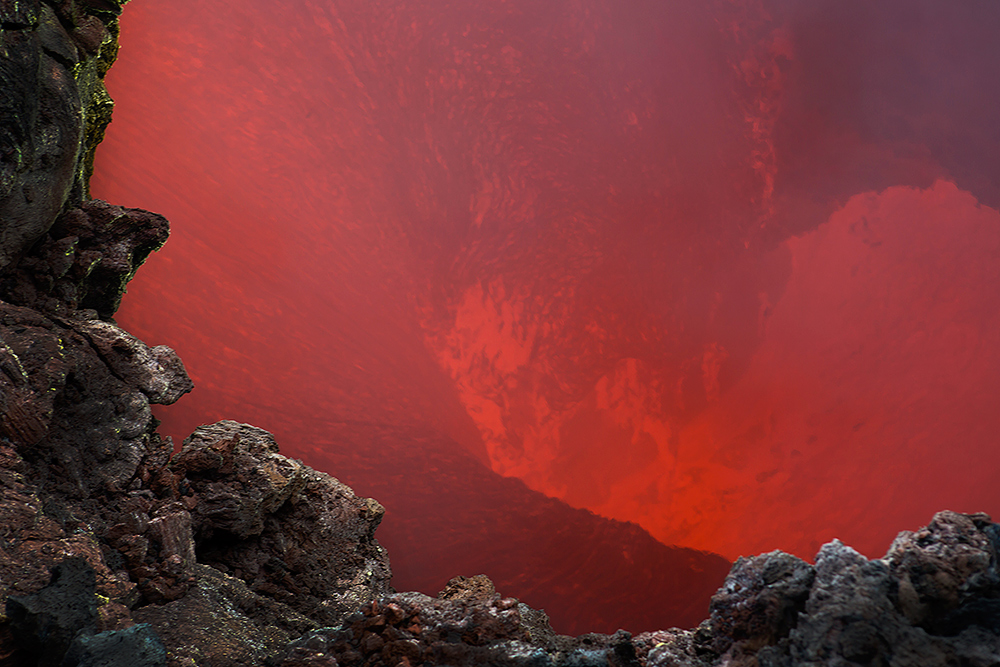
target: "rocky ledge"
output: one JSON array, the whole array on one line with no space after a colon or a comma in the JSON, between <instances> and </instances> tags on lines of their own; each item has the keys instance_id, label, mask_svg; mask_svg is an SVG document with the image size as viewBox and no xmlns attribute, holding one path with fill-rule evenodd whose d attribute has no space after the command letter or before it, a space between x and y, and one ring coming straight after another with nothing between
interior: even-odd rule
<instances>
[{"instance_id":1,"label":"rocky ledge","mask_svg":"<svg viewBox=\"0 0 1000 667\"><path fill-rule=\"evenodd\" d=\"M0 452L0 587L7 614L0 621L0 665L62 665L347 667L442 665L668 667L834 665L986 666L1000 664L1000 527L987 516L941 512L921 531L901 533L883 559L869 560L836 540L822 547L814 565L780 551L738 561L711 603L709 618L694 630L556 636L544 613L498 593L485 575L455 578L436 598L391 590L388 557L373 537L383 512L378 502L360 498L333 478L281 455L271 435L250 425L227 421L198 428L175 455L148 423L142 435L118 442L112 455L93 450L97 439L68 440L59 434L67 405L84 414L96 391L73 393L75 403L58 387L47 432L31 445L5 437ZM23 326L44 341L55 332L72 339L76 330L58 325L25 327L26 310L6 307L0 336ZM69 460L86 460L87 474L61 483ZM175 367L158 373L167 386L183 377ZM26 367L37 368L30 346L20 348ZM14 385L4 373L4 391Z\"/></svg>"},{"instance_id":2,"label":"rocky ledge","mask_svg":"<svg viewBox=\"0 0 1000 667\"><path fill-rule=\"evenodd\" d=\"M485 575L453 579L437 598L392 590L388 557L374 536L384 511L377 501L358 497L341 482L282 455L270 433L228 420L199 427L175 453L172 441L159 435L149 405L171 403L193 388L182 362L168 346L150 347L120 328L113 319L126 285L149 254L165 242L169 228L162 216L88 199L87 177L112 106L101 80L115 58L120 0L0 0L0 417L0 665L53 667L404 666L431 665L616 666L966 665L1000 665L1000 527L985 516L940 512L922 531L901 533L884 558L870 561L837 541L822 547L814 565L780 552L738 561L710 605L709 618L694 630L558 636L543 613L497 593Z\"/></svg>"},{"instance_id":3,"label":"rocky ledge","mask_svg":"<svg viewBox=\"0 0 1000 667\"><path fill-rule=\"evenodd\" d=\"M181 361L169 347L151 347L119 328L111 318L129 276L167 233L161 217L91 201L68 207L0 282L0 521L0 665L76 666L113 665L343 667L446 665L596 666L987 665L1000 664L1000 526L982 514L939 513L922 531L901 533L884 558L870 561L838 541L822 547L814 565L780 552L739 560L712 601L708 619L695 630L556 636L543 612L498 594L487 577L455 578L437 598L393 591L388 556L374 537L384 511L377 501L358 497L338 480L282 455L272 435L253 426L227 421L199 427L175 453L172 441L159 437L149 404L173 402L193 387Z\"/></svg>"}]
</instances>

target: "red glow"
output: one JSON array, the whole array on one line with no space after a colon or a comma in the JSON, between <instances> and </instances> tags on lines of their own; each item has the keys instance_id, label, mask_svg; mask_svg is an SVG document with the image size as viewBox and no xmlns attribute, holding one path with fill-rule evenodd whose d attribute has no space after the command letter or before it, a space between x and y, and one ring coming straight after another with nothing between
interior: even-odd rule
<instances>
[{"instance_id":1,"label":"red glow","mask_svg":"<svg viewBox=\"0 0 1000 667\"><path fill-rule=\"evenodd\" d=\"M198 387L193 395L158 413L174 438L224 416L273 430L285 449L382 499L395 493L338 429L388 427L449 437L495 470L574 506L639 524L662 542L735 556L779 548L810 558L821 543L837 536L871 556L880 556L897 530L921 526L938 509L1000 513L994 433L1000 431L1000 280L1000 137L993 117L1000 106L1000 12L992 2L747 2L564 0L347 2L302 0L294 3L132 0L123 17L122 51L108 84L119 105L97 159L94 196L163 213L173 222L172 240L139 272L119 320L150 343L173 345ZM430 585L402 553L392 552L399 586ZM426 524L410 516L408 540ZM392 506L383 533L393 537Z\"/></svg>"}]
</instances>

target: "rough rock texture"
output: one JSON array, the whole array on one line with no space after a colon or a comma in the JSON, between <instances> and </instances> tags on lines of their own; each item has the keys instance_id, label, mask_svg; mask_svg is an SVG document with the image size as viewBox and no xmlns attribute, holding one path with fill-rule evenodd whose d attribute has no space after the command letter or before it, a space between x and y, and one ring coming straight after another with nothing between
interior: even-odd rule
<instances>
[{"instance_id":1,"label":"rough rock texture","mask_svg":"<svg viewBox=\"0 0 1000 667\"><path fill-rule=\"evenodd\" d=\"M58 666L70 645L78 633L92 633L96 630L98 618L95 575L93 570L83 558L69 558L53 568L51 581L45 588L31 595L7 597L6 614L14 633L27 638L26 647L37 660L40 667Z\"/></svg>"},{"instance_id":2,"label":"rough rock texture","mask_svg":"<svg viewBox=\"0 0 1000 667\"><path fill-rule=\"evenodd\" d=\"M0 449L0 517L4 517L0 547L0 596L9 599L7 619L13 631L6 633L0 621L0 655L34 664L35 639L49 633L30 630L19 610L49 581L49 570L73 564L89 573L90 587L80 595L92 608L87 624L72 623L64 642L47 644L57 665L77 632L108 633L143 623L164 642L169 665L257 665L289 641L311 629L337 623L359 607L391 592L388 559L373 537L382 509L373 501L360 499L338 481L279 455L270 434L243 424L223 422L200 428L168 465L170 445L156 438L152 459L162 463L150 471L145 460L126 488L104 484L65 487L54 482L41 491L29 479L47 479L56 474L48 458L29 461L8 444ZM78 647L81 662L110 643L119 644L132 635L106 635L107 641ZM56 462L63 449L53 446ZM128 456L122 448L113 457Z\"/></svg>"},{"instance_id":3,"label":"rough rock texture","mask_svg":"<svg viewBox=\"0 0 1000 667\"><path fill-rule=\"evenodd\" d=\"M346 615L390 591L388 583L391 575L386 554L373 537L385 510L376 501L357 497L352 490L333 478L280 455L272 435L260 429L228 420L197 429L170 464L176 478L185 480L186 501L191 505L200 561L245 581L252 590L280 601L328 626L338 624Z\"/></svg>"},{"instance_id":4,"label":"rough rock texture","mask_svg":"<svg viewBox=\"0 0 1000 667\"><path fill-rule=\"evenodd\" d=\"M498 594L487 576L457 577L436 598L391 590L388 557L373 536L385 511L377 501L357 497L345 484L281 455L270 433L228 420L196 429L174 456L172 443L159 437L149 404L171 403L193 388L179 357L168 347L149 347L117 326L111 319L135 270L167 237L167 222L157 215L85 199L87 174L111 107L100 80L113 59L119 0L0 0L0 345L0 602L0 665L88 667L119 665L159 667L445 665L601 666L616 667L858 665L893 666L1000 665L1000 527L987 516L942 512L918 533L902 532L885 558L870 561L837 541L822 547L814 565L780 552L738 561L711 604L710 617L698 629L569 637L555 635L544 613Z\"/></svg>"},{"instance_id":5,"label":"rough rock texture","mask_svg":"<svg viewBox=\"0 0 1000 667\"><path fill-rule=\"evenodd\" d=\"M269 598L255 594L240 580L203 565L194 565L191 569L195 582L181 597L162 605L153 604L140 607L131 613L135 621L148 624L167 647L169 665L208 667L238 665L258 665L292 639L320 624Z\"/></svg>"},{"instance_id":6,"label":"rough rock texture","mask_svg":"<svg viewBox=\"0 0 1000 667\"><path fill-rule=\"evenodd\" d=\"M5 55L0 61L0 221L0 272L4 272L49 229L66 203L79 204L87 197L87 180L92 170L94 151L110 118L113 104L102 82L117 53L117 20L123 0L68 0L44 2L37 0L5 0L0 3L0 50Z\"/></svg>"},{"instance_id":7,"label":"rough rock texture","mask_svg":"<svg viewBox=\"0 0 1000 667\"><path fill-rule=\"evenodd\" d=\"M161 346L152 350L111 323L97 319L92 311L75 311L63 317L47 317L33 310L0 302L0 433L28 460L37 482L66 495L84 499L100 488L109 491L124 490L139 478L166 463L171 447L164 448L154 430L150 402L169 403L193 387L179 360L171 349Z\"/></svg>"},{"instance_id":8,"label":"rough rock texture","mask_svg":"<svg viewBox=\"0 0 1000 667\"><path fill-rule=\"evenodd\" d=\"M336 623L362 605L391 592L388 558L373 536L384 511L377 502L359 498L340 482L281 455L270 433L228 421L198 429L174 458L172 441L159 437L149 404L171 404L194 387L179 357L167 346L150 347L117 326L112 318L135 271L167 239L168 223L159 215L84 199L89 162L110 109L100 81L113 55L117 0L62 0L58 3L0 0L4 57L0 59L2 188L0 202L0 596L8 611L0 619L0 664L105 665L111 664L254 665L309 629Z\"/></svg>"},{"instance_id":9,"label":"rough rock texture","mask_svg":"<svg viewBox=\"0 0 1000 667\"><path fill-rule=\"evenodd\" d=\"M822 547L814 567L778 552L738 563L722 591L713 601L713 613L702 642L715 662L732 665L872 665L915 666L1000 664L1000 637L996 612L1000 591L998 564L998 527L985 514L967 515L941 511L922 531L901 533L884 558L870 561L837 540ZM751 623L747 612L752 609L762 610Z\"/></svg>"},{"instance_id":10,"label":"rough rock texture","mask_svg":"<svg viewBox=\"0 0 1000 667\"><path fill-rule=\"evenodd\" d=\"M84 635L77 637L71 645L62 662L62 667L166 667L166 650L159 638L147 624L138 624L123 630L103 632L95 635Z\"/></svg>"},{"instance_id":11,"label":"rough rock texture","mask_svg":"<svg viewBox=\"0 0 1000 667\"><path fill-rule=\"evenodd\" d=\"M98 200L90 200L68 209L58 217L48 231L0 281L0 294L5 300L55 314L69 312L78 308L93 309L102 317L110 318L118 308L127 284L150 253L162 247L169 233L169 225L162 216L137 209L126 209Z\"/></svg>"},{"instance_id":12,"label":"rough rock texture","mask_svg":"<svg viewBox=\"0 0 1000 667\"><path fill-rule=\"evenodd\" d=\"M256 664L307 629L336 623L362 605L390 592L388 559L373 537L383 512L378 502L358 498L340 482L281 455L270 433L229 421L198 429L172 461L173 444L156 434L150 403L170 404L193 388L181 361L168 346L148 347L110 320L136 267L166 239L167 223L159 216L92 201L68 209L0 281L0 397L0 599L11 600L8 615L0 620L0 657L5 664L61 664L108 664L110 652L140 645L154 662L159 659L152 637L163 637L168 664L229 665ZM27 604L66 563L84 564L93 584L80 594L91 612L87 623L41 623ZM144 631L125 632L137 622L146 623ZM94 636L71 645L77 633Z\"/></svg>"},{"instance_id":13,"label":"rough rock texture","mask_svg":"<svg viewBox=\"0 0 1000 667\"><path fill-rule=\"evenodd\" d=\"M478 665L546 665L561 666L608 665L614 667L638 665L630 634L623 631L612 636L592 634L574 638L554 635L542 613L534 612L514 599L485 594L489 580L480 574L470 589L468 579L453 580L437 600L418 593L402 593L386 597L348 618L342 627L313 631L294 641L269 663L286 667L333 665L353 666L368 665L451 665L457 667L470 667ZM452 596L456 589L464 589L465 595Z\"/></svg>"},{"instance_id":14,"label":"rough rock texture","mask_svg":"<svg viewBox=\"0 0 1000 667\"><path fill-rule=\"evenodd\" d=\"M672 630L636 635L585 635L578 638L559 637L546 628L545 618L513 600L499 598L482 577L454 579L436 600L412 593L390 596L354 615L340 628L313 631L289 644L272 662L283 667L314 665L607 665L642 665L652 667L777 667L834 665L907 666L966 665L980 667L1000 664L1000 580L997 561L1000 527L986 516L940 512L922 531L901 533L884 559L869 560L837 541L823 546L814 565L780 552L739 560L712 602L710 616L697 630Z\"/></svg>"}]
</instances>

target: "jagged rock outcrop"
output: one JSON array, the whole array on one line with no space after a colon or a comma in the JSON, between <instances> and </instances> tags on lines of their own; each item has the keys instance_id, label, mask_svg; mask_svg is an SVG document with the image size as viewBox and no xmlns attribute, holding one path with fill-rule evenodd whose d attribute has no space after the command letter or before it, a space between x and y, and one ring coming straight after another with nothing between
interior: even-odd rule
<instances>
[{"instance_id":1,"label":"jagged rock outcrop","mask_svg":"<svg viewBox=\"0 0 1000 667\"><path fill-rule=\"evenodd\" d=\"M184 502L191 507L199 561L243 580L254 591L280 601L324 625L336 625L350 613L388 593L390 573L386 554L373 537L385 511L375 500L360 498L336 479L280 455L272 435L260 429L228 420L197 429L170 463L171 473L184 489Z\"/></svg>"},{"instance_id":2,"label":"jagged rock outcrop","mask_svg":"<svg viewBox=\"0 0 1000 667\"><path fill-rule=\"evenodd\" d=\"M110 322L97 319L92 311L73 311L61 316L45 316L37 311L0 302L0 434L24 455L35 476L34 481L68 497L89 498L100 488L111 492L141 483L141 477L165 464L170 452L155 433L150 403L170 403L193 387L177 356L166 346L151 349Z\"/></svg>"},{"instance_id":3,"label":"jagged rock outcrop","mask_svg":"<svg viewBox=\"0 0 1000 667\"><path fill-rule=\"evenodd\" d=\"M494 592L488 578L478 576L453 580L437 599L418 593L395 594L365 608L347 619L343 626L310 632L288 646L269 663L283 667L354 665L450 665L456 667L473 667L477 665L609 665L616 667L638 665L630 634L623 631L613 635L584 635L578 638L554 635L544 614L531 609L512 598L503 598Z\"/></svg>"},{"instance_id":4,"label":"jagged rock outcrop","mask_svg":"<svg viewBox=\"0 0 1000 667\"><path fill-rule=\"evenodd\" d=\"M4 56L0 61L0 221L0 272L6 272L51 226L66 204L78 205L88 197L87 181L93 168L93 155L111 117L113 104L102 81L117 54L118 15L125 0L4 0L0 5L0 46Z\"/></svg>"},{"instance_id":5,"label":"jagged rock outcrop","mask_svg":"<svg viewBox=\"0 0 1000 667\"><path fill-rule=\"evenodd\" d=\"M883 559L869 560L838 541L823 546L814 565L779 551L738 561L712 603L710 617L698 629L648 633L559 637L546 630L545 619L511 599L502 599L479 581L480 595L461 593L464 582L456 579L436 600L416 594L392 595L352 616L341 628L312 631L287 646L272 662L283 667L314 665L477 665L703 667L785 667L808 665L923 667L1000 664L1000 567L1000 527L983 514L967 515L941 511L922 531L901 533Z\"/></svg>"},{"instance_id":6,"label":"jagged rock outcrop","mask_svg":"<svg viewBox=\"0 0 1000 667\"><path fill-rule=\"evenodd\" d=\"M0 281L0 297L7 301L49 313L70 313L78 309L93 309L100 317L110 318L118 308L127 284L150 253L162 247L169 233L169 223L161 216L138 209L127 209L98 200L88 200L70 208L59 216L44 235Z\"/></svg>"},{"instance_id":7,"label":"jagged rock outcrop","mask_svg":"<svg viewBox=\"0 0 1000 667\"><path fill-rule=\"evenodd\" d=\"M0 321L0 602L0 662L4 665L82 667L113 665L153 667L448 665L787 667L798 665L986 666L1000 664L1000 528L984 514L939 513L922 531L901 533L884 559L869 560L837 541L822 547L814 565L780 552L738 561L711 605L710 616L698 629L570 637L555 635L544 613L498 593L485 575L454 578L437 598L391 590L388 556L374 537L385 510L333 478L282 455L269 432L229 420L198 428L174 455L172 441L159 437L149 405L172 403L193 388L182 362L168 346L149 347L112 321L128 282L148 255L166 240L168 225L161 216L86 199L86 179L111 107L101 80L114 57L120 0L0 0Z\"/></svg>"},{"instance_id":8,"label":"jagged rock outcrop","mask_svg":"<svg viewBox=\"0 0 1000 667\"><path fill-rule=\"evenodd\" d=\"M376 501L361 499L340 482L281 455L270 433L228 421L198 429L174 458L172 441L159 437L150 404L171 404L194 387L181 361L169 346L150 347L117 326L112 318L135 271L168 237L168 223L159 215L85 199L90 160L111 109L100 80L114 55L118 1L63 0L56 5L32 0L0 3L6 59L1 60L3 169L0 199L0 597L7 611L0 619L0 662L6 665L190 664L203 665L257 664L306 630L337 623L362 605L391 592L388 558L373 536L384 511Z\"/></svg>"},{"instance_id":9,"label":"jagged rock outcrop","mask_svg":"<svg viewBox=\"0 0 1000 667\"><path fill-rule=\"evenodd\" d=\"M0 598L7 599L7 623L0 622L0 655L32 665L39 659L31 638L50 634L21 621L22 599L45 590L50 598L67 562L91 582L75 599L90 600L86 622L68 621L59 626L67 641L45 645L56 665L75 638L124 630L140 622L164 642L169 665L255 665L307 630L340 623L350 613L392 592L388 584L391 575L386 554L373 537L382 513L377 502L359 498L337 480L281 456L270 434L245 424L223 422L200 428L169 463L170 443L149 437L154 454L143 461L128 484L57 485L55 462L65 458L64 448L83 444L49 444L50 457L34 458L35 445L23 455L9 445L0 449L0 517L4 518L0 557ZM138 639L130 635L109 635L73 649L82 655L113 646L133 646ZM53 481L43 489L32 482L35 478ZM122 447L111 457L128 457Z\"/></svg>"}]
</instances>

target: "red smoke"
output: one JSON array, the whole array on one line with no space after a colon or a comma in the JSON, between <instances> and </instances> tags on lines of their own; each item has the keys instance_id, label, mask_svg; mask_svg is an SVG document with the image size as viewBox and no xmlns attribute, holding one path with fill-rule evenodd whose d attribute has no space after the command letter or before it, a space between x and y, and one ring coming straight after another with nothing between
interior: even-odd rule
<instances>
[{"instance_id":1,"label":"red smoke","mask_svg":"<svg viewBox=\"0 0 1000 667\"><path fill-rule=\"evenodd\" d=\"M336 429L384 425L450 437L493 469L579 508L640 525L660 541L735 556L780 548L808 558L833 536L878 557L898 530L923 525L936 509L999 512L995 434L1000 426L1000 136L994 116L1000 105L1000 13L995 2L745 0L378 1L302 0L292 3L179 0L169 4L132 0L122 17L122 51L108 83L118 108L98 156L93 195L159 212L172 220L172 238L134 280L118 319L150 343L175 346L196 383L196 393L160 413L164 431L180 439L200 423L233 417L274 431L285 451L340 476L363 493L388 487ZM390 545L397 571L420 578Z\"/></svg>"}]
</instances>

